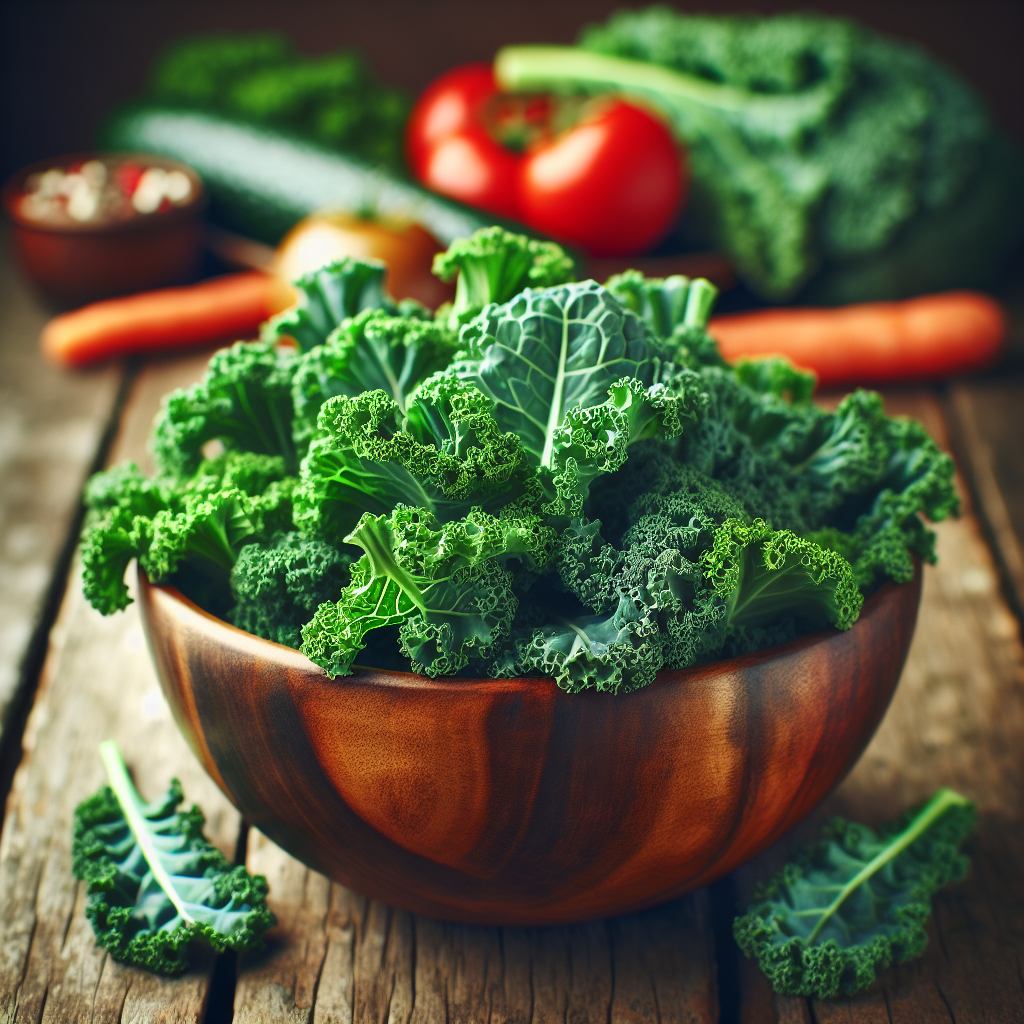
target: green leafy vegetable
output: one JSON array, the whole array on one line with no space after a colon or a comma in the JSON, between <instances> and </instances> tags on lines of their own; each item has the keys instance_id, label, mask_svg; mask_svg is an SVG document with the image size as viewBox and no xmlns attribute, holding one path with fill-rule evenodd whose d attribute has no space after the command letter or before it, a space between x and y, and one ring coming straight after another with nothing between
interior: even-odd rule
<instances>
[{"instance_id":1,"label":"green leafy vegetable","mask_svg":"<svg viewBox=\"0 0 1024 1024\"><path fill-rule=\"evenodd\" d=\"M824 841L810 848L766 885L755 904L733 923L734 937L747 957L754 957L778 993L830 999L854 994L872 985L879 970L922 954L927 944L926 924L934 892L965 875L969 862L957 849L973 828L976 815L973 803L950 789L941 789L920 809L876 833L867 827L837 819L827 828Z\"/></svg>"},{"instance_id":2,"label":"green leafy vegetable","mask_svg":"<svg viewBox=\"0 0 1024 1024\"><path fill-rule=\"evenodd\" d=\"M450 320L453 326L464 324L492 303L505 303L527 287L545 288L576 280L573 260L558 245L510 233L497 227L477 231L469 238L455 241L445 253L438 254L434 259L433 272L447 283L457 277L456 296L450 311Z\"/></svg>"},{"instance_id":3,"label":"green leafy vegetable","mask_svg":"<svg viewBox=\"0 0 1024 1024\"><path fill-rule=\"evenodd\" d=\"M730 518L716 531L712 547L701 555L701 563L706 577L725 604L727 622L732 630L761 627L790 615L801 617L812 628L830 623L841 629L848 629L858 617L863 600L849 565L842 557L788 531L774 531L762 520L757 519L749 526Z\"/></svg>"},{"instance_id":4,"label":"green leafy vegetable","mask_svg":"<svg viewBox=\"0 0 1024 1024\"><path fill-rule=\"evenodd\" d=\"M372 389L387 392L403 412L410 395L417 386L434 373L447 367L457 348L456 336L444 324L403 316L390 315L384 308L366 310L346 321L329 335L327 341L304 354L294 376L295 435L297 443L308 442L315 434L320 408L328 398L338 395L355 396Z\"/></svg>"},{"instance_id":5,"label":"green leafy vegetable","mask_svg":"<svg viewBox=\"0 0 1024 1024\"><path fill-rule=\"evenodd\" d=\"M550 467L556 434L569 410L604 404L610 387L624 377L633 377L647 388L658 380L662 349L640 319L620 305L607 290L591 281L542 289L527 289L502 306L490 306L466 326L460 337L465 348L453 361L452 372L476 385L493 404L498 427L518 433L533 463Z\"/></svg>"},{"instance_id":6,"label":"green leafy vegetable","mask_svg":"<svg viewBox=\"0 0 1024 1024\"><path fill-rule=\"evenodd\" d=\"M762 649L815 629L852 626L866 596L885 579L908 580L915 556L934 559L933 537L921 518L939 519L957 510L952 462L916 423L885 417L880 396L857 391L829 413L810 401L815 379L777 358L726 366L706 328L716 290L705 281L623 274L602 285L564 281L572 266L560 251L493 228L454 246L438 265L464 282L460 307L431 320L421 307L395 306L382 289L381 267L348 259L300 281L300 304L266 327L264 341L218 352L201 383L171 396L155 428L159 475L150 481L129 464L96 476L89 484L82 550L84 591L107 614L129 601L122 577L133 557L153 581L173 583L203 607L259 635L300 648L332 676L348 674L357 661L430 674L551 675L564 689L624 692L650 683L659 672ZM225 451L203 461L213 441Z\"/></svg>"},{"instance_id":7,"label":"green leafy vegetable","mask_svg":"<svg viewBox=\"0 0 1024 1024\"><path fill-rule=\"evenodd\" d=\"M205 597L216 602L218 612L228 597L228 577L241 546L265 533L271 534L290 526L292 515L291 501L296 479L284 475L284 458L231 450L216 459L202 461L194 476L184 481L177 477L146 479L132 462L94 476L86 489L85 500L88 510L82 536L83 587L87 597L104 615L126 607L130 600L122 578L133 557L155 582L175 572L187 561L195 584L201 580Z\"/></svg>"},{"instance_id":8,"label":"green leafy vegetable","mask_svg":"<svg viewBox=\"0 0 1024 1024\"><path fill-rule=\"evenodd\" d=\"M270 546L255 542L241 549L231 571L231 589L237 603L229 614L232 622L238 627L262 637L295 648L301 645L301 626L310 621L321 603L335 600L349 579L348 569L353 560L351 556L324 542L293 531L274 537Z\"/></svg>"},{"instance_id":9,"label":"green leafy vegetable","mask_svg":"<svg viewBox=\"0 0 1024 1024\"><path fill-rule=\"evenodd\" d=\"M262 326L261 341L273 342L288 338L296 342L304 353L325 342L330 334L345 320L365 310L384 309L393 313L398 309L384 290L383 281L387 266L379 260L361 260L345 257L304 275L295 282L298 298L297 304L278 314Z\"/></svg>"},{"instance_id":10,"label":"green leafy vegetable","mask_svg":"<svg viewBox=\"0 0 1024 1024\"><path fill-rule=\"evenodd\" d=\"M233 866L202 836L203 816L197 806L188 811L179 808L183 798L177 779L162 798L146 804L135 790L116 745L108 740L99 746L110 784L79 805L75 813L73 845L73 871L87 886L86 912L99 942L116 961L171 976L188 969L188 947L194 943L205 943L218 952L247 950L261 946L263 933L276 922L266 905L266 879L250 875L243 866Z\"/></svg>"},{"instance_id":11,"label":"green leafy vegetable","mask_svg":"<svg viewBox=\"0 0 1024 1024\"><path fill-rule=\"evenodd\" d=\"M292 377L298 361L294 350L267 342L239 343L214 354L201 381L187 389L178 389L167 396L154 426L153 451L161 474L189 476L195 472L202 458L203 448L210 441L220 441L224 446L251 452L282 456L290 472L294 472L298 461L291 430L293 411L291 395Z\"/></svg>"},{"instance_id":12,"label":"green leafy vegetable","mask_svg":"<svg viewBox=\"0 0 1024 1024\"><path fill-rule=\"evenodd\" d=\"M996 133L978 96L948 69L918 49L885 38L847 21L810 13L720 16L679 13L661 5L638 11L622 11L583 32L579 47L509 47L499 53L495 70L504 87L523 90L550 88L633 94L660 108L687 144L694 179L687 220L690 244L714 244L728 253L749 286L766 298L785 301L809 285L808 297L827 304L897 297L979 284L992 274L1021 237L1024 207L1012 198L1020 189L1024 164Z\"/></svg>"},{"instance_id":13,"label":"green leafy vegetable","mask_svg":"<svg viewBox=\"0 0 1024 1024\"><path fill-rule=\"evenodd\" d=\"M513 432L501 433L484 396L471 384L440 375L425 382L414 393L405 412L382 390L332 398L320 409L319 434L302 465L301 487L296 496L295 523L303 530L338 544L364 513L385 514L399 504L416 505L443 522L462 517L475 505L493 510L523 495L529 483L521 441Z\"/></svg>"},{"instance_id":14,"label":"green leafy vegetable","mask_svg":"<svg viewBox=\"0 0 1024 1024\"><path fill-rule=\"evenodd\" d=\"M518 604L512 590L512 575L502 567L511 557L524 561L535 571L543 568L551 553L553 534L537 517L513 507L497 518L475 508L463 519L439 525L427 511L400 506L388 517L365 514L345 542L359 546L366 552L352 568L352 581L335 606L322 605L312 623L303 630L303 651L334 675L347 673L369 630L401 624L401 643L415 670L434 676L457 673L473 656L486 660L496 642L507 635Z\"/></svg>"}]
</instances>

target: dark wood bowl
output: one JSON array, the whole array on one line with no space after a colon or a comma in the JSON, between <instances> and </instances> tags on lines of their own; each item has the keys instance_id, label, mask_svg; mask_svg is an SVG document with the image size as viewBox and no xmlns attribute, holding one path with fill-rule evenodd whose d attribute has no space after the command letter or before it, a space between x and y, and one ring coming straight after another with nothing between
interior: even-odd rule
<instances>
[{"instance_id":1,"label":"dark wood bowl","mask_svg":"<svg viewBox=\"0 0 1024 1024\"><path fill-rule=\"evenodd\" d=\"M920 569L912 583L885 586L868 601L858 622L848 632L825 631L758 653L687 670L662 672L655 684L628 695L565 694L550 679L439 679L367 669L335 682L298 652L248 634L206 613L172 588L152 585L139 573L142 616L163 689L180 728L208 772L247 819L294 856L355 890L402 908L440 918L492 925L552 925L635 911L711 882L758 854L808 814L853 766L884 714L905 661L920 599Z\"/></svg>"}]
</instances>

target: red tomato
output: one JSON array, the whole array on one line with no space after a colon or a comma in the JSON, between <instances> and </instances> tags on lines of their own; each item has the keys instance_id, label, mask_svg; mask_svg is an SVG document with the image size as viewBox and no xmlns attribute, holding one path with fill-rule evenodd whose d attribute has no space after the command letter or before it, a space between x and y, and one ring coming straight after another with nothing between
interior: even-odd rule
<instances>
[{"instance_id":1,"label":"red tomato","mask_svg":"<svg viewBox=\"0 0 1024 1024\"><path fill-rule=\"evenodd\" d=\"M598 109L593 116L528 154L520 167L519 211L523 220L533 228L579 246L594 256L635 256L649 249L669 228L688 191L689 173L680 151L664 124L646 111L616 99Z\"/></svg>"},{"instance_id":2,"label":"red tomato","mask_svg":"<svg viewBox=\"0 0 1024 1024\"><path fill-rule=\"evenodd\" d=\"M505 218L518 219L518 210L516 200L520 158L491 138L483 127L476 127L445 137L426 154L418 177L428 188L473 206Z\"/></svg>"},{"instance_id":3,"label":"red tomato","mask_svg":"<svg viewBox=\"0 0 1024 1024\"><path fill-rule=\"evenodd\" d=\"M445 138L482 125L484 106L497 92L492 66L486 63L472 63L457 67L447 72L431 83L418 99L407 122L405 139L407 160L414 174L420 178L431 150Z\"/></svg>"}]
</instances>

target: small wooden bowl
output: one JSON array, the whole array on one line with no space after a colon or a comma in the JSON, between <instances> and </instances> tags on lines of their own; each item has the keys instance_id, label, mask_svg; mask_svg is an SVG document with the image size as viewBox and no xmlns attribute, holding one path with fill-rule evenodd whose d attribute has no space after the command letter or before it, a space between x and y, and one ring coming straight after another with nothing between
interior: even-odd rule
<instances>
[{"instance_id":1,"label":"small wooden bowl","mask_svg":"<svg viewBox=\"0 0 1024 1024\"><path fill-rule=\"evenodd\" d=\"M89 152L66 154L28 165L9 177L0 194L3 210L14 226L13 243L19 262L29 278L45 296L61 305L72 306L103 298L189 282L198 271L202 253L203 229L201 216L207 202L201 179L191 167L173 159L147 154L98 154ZM106 156L132 158L145 166L180 171L189 177L192 188L191 199L172 210L113 222L109 221L53 224L26 218L18 208L25 181L34 173Z\"/></svg>"},{"instance_id":2,"label":"small wooden bowl","mask_svg":"<svg viewBox=\"0 0 1024 1024\"><path fill-rule=\"evenodd\" d=\"M715 880L762 851L808 814L852 767L887 709L908 651L920 597L920 570L908 585L886 585L866 603L860 619L848 632L823 631L770 650L687 670L663 672L653 685L628 695L566 694L547 679L439 679L367 669L335 682L298 652L253 636L207 614L172 588L152 585L140 572L140 606L161 683L179 726L208 772L249 821L297 858L359 892L408 910L442 918L489 925L553 925L636 911Z\"/></svg>"}]
</instances>

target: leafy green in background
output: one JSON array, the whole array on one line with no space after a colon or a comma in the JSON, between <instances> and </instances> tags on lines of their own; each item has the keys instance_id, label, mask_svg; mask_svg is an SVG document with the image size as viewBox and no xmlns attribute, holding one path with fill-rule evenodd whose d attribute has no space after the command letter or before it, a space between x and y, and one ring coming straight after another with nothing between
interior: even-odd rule
<instances>
[{"instance_id":1,"label":"leafy green in background","mask_svg":"<svg viewBox=\"0 0 1024 1024\"><path fill-rule=\"evenodd\" d=\"M984 285L1019 241L1024 223L1024 163L1018 150L994 128L979 96L950 70L921 50L875 33L851 21L808 12L770 16L683 14L661 5L616 13L605 24L584 29L578 47L508 47L497 57L498 78L509 88L624 92L639 96L661 109L688 147L694 183L685 222L689 245L714 244L729 255L749 288L771 301L801 299L829 304L903 297L923 292Z\"/></svg>"},{"instance_id":2,"label":"leafy green in background","mask_svg":"<svg viewBox=\"0 0 1024 1024\"><path fill-rule=\"evenodd\" d=\"M188 969L188 946L204 942L217 952L250 950L261 945L263 934L276 921L266 905L267 884L262 876L251 876L242 865L230 866L224 857L202 834L204 819L197 806L187 811L178 808L184 796L176 779L162 798L146 804L135 790L116 745L108 740L99 746L110 784L79 805L75 813L73 843L73 871L87 886L86 912L99 942L119 962L172 976Z\"/></svg>"},{"instance_id":3,"label":"leafy green in background","mask_svg":"<svg viewBox=\"0 0 1024 1024\"><path fill-rule=\"evenodd\" d=\"M734 937L747 957L754 957L777 993L829 999L852 995L872 985L878 971L922 954L927 944L926 925L934 892L965 875L969 862L957 849L973 829L977 811L968 799L949 789L941 789L922 808L883 828L879 835L865 826L837 819L828 826L824 841L808 849L763 888L757 903L734 922Z\"/></svg>"},{"instance_id":4,"label":"leafy green in background","mask_svg":"<svg viewBox=\"0 0 1024 1024\"><path fill-rule=\"evenodd\" d=\"M153 99L172 105L224 113L258 124L271 125L327 145L355 153L375 163L402 169L402 132L411 102L404 92L381 84L373 75L358 50L341 50L310 59L298 53L286 37L273 33L233 34L195 36L175 43L157 63L150 82Z\"/></svg>"}]
</instances>

